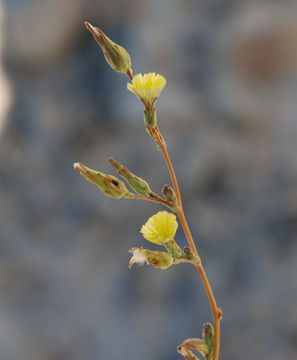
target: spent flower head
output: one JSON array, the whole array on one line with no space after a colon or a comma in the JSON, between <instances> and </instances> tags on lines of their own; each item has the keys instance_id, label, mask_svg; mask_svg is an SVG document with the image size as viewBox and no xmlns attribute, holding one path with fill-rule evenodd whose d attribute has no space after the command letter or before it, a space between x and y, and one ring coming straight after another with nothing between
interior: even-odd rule
<instances>
[{"instance_id":1,"label":"spent flower head","mask_svg":"<svg viewBox=\"0 0 297 360\"><path fill-rule=\"evenodd\" d=\"M154 251L146 249L138 248L132 248L132 249L128 251L133 254L129 262L129 268L131 268L134 263L141 265L145 263L150 264L160 269L166 269L172 265L174 261L171 255L167 253L160 251Z\"/></svg>"},{"instance_id":2,"label":"spent flower head","mask_svg":"<svg viewBox=\"0 0 297 360\"><path fill-rule=\"evenodd\" d=\"M149 263L147 257L145 253L144 254L141 248L133 248L128 252L132 253L133 256L131 258L129 262L129 268L131 268L134 263L138 264L139 265L144 265L144 263Z\"/></svg>"},{"instance_id":3,"label":"spent flower head","mask_svg":"<svg viewBox=\"0 0 297 360\"><path fill-rule=\"evenodd\" d=\"M126 74L132 79L131 59L129 53L121 46L115 43L109 38L108 38L100 28L92 26L87 20L85 23L86 28L92 33L94 38L101 48L104 54L106 60L113 70Z\"/></svg>"},{"instance_id":4,"label":"spent flower head","mask_svg":"<svg viewBox=\"0 0 297 360\"><path fill-rule=\"evenodd\" d=\"M128 191L124 182L121 181L114 176L107 174L91 169L87 167L83 164L79 162L73 164L75 170L79 171L82 176L83 176L89 181L97 185L104 194L115 199L126 198L133 198L133 194Z\"/></svg>"},{"instance_id":5,"label":"spent flower head","mask_svg":"<svg viewBox=\"0 0 297 360\"><path fill-rule=\"evenodd\" d=\"M153 105L156 100L159 96L166 84L166 79L162 75L152 72L142 75L143 74L138 74L134 76L131 83L127 83L127 89L136 95L146 106Z\"/></svg>"},{"instance_id":6,"label":"spent flower head","mask_svg":"<svg viewBox=\"0 0 297 360\"><path fill-rule=\"evenodd\" d=\"M177 220L175 215L166 211L160 211L149 218L145 225L142 225L141 232L145 239L153 243L161 245L165 245L168 241L173 239L177 230L178 226Z\"/></svg>"}]
</instances>

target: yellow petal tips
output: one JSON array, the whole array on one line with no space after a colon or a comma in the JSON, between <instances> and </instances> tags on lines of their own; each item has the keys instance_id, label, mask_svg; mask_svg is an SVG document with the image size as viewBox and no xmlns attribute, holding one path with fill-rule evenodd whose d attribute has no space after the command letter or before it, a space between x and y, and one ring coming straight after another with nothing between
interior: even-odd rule
<instances>
[{"instance_id":1,"label":"yellow petal tips","mask_svg":"<svg viewBox=\"0 0 297 360\"><path fill-rule=\"evenodd\" d=\"M166 84L166 79L162 75L152 72L143 75L139 74L135 75L132 80L132 83L127 83L127 89L133 93L143 102L147 105L152 105L159 96Z\"/></svg>"}]
</instances>

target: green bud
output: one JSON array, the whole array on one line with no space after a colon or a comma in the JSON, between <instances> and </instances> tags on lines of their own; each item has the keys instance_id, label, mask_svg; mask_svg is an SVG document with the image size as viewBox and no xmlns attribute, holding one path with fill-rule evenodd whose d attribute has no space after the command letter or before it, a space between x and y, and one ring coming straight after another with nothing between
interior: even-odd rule
<instances>
[{"instance_id":1,"label":"green bud","mask_svg":"<svg viewBox=\"0 0 297 360\"><path fill-rule=\"evenodd\" d=\"M174 239L170 240L164 245L171 256L175 259L180 259L182 257L183 253L181 249Z\"/></svg>"},{"instance_id":2,"label":"green bud","mask_svg":"<svg viewBox=\"0 0 297 360\"><path fill-rule=\"evenodd\" d=\"M178 212L180 208L178 202L175 191L174 190L172 186L167 184L162 187L162 192L165 199L173 211Z\"/></svg>"},{"instance_id":3,"label":"green bud","mask_svg":"<svg viewBox=\"0 0 297 360\"><path fill-rule=\"evenodd\" d=\"M183 249L183 255L185 259L186 259L193 264L197 264L201 262L201 261L198 255L197 256L189 246L185 246Z\"/></svg>"},{"instance_id":4,"label":"green bud","mask_svg":"<svg viewBox=\"0 0 297 360\"><path fill-rule=\"evenodd\" d=\"M150 196L153 194L149 186L146 181L130 172L128 169L112 158L108 158L108 162L113 166L120 176L122 176L133 189L135 192L141 195Z\"/></svg>"},{"instance_id":5,"label":"green bud","mask_svg":"<svg viewBox=\"0 0 297 360\"><path fill-rule=\"evenodd\" d=\"M133 198L133 194L128 191L125 184L114 176L105 174L91 169L80 163L74 163L74 169L78 170L83 177L84 175L86 179L97 185L104 194L111 197L115 199L126 198Z\"/></svg>"},{"instance_id":6,"label":"green bud","mask_svg":"<svg viewBox=\"0 0 297 360\"><path fill-rule=\"evenodd\" d=\"M203 340L206 344L208 348L208 355L207 359L211 360L214 349L214 345L215 341L214 336L215 338L214 329L211 323L206 323L203 325L202 334L202 338Z\"/></svg>"},{"instance_id":7,"label":"green bud","mask_svg":"<svg viewBox=\"0 0 297 360\"><path fill-rule=\"evenodd\" d=\"M129 264L129 268L131 268L134 263L136 263L142 265L145 263L150 264L158 268L162 269L166 269L172 265L173 263L173 258L167 253L159 251L154 251L146 249L138 248L132 248L132 249L128 251L133 254L132 258L130 260Z\"/></svg>"},{"instance_id":8,"label":"green bud","mask_svg":"<svg viewBox=\"0 0 297 360\"><path fill-rule=\"evenodd\" d=\"M104 54L106 60L113 70L123 73L128 75L131 80L133 78L131 66L131 60L128 52L122 47L116 44L110 39L105 35L101 29L93 26L89 22L85 22L86 28L92 33L94 38L101 48Z\"/></svg>"}]
</instances>

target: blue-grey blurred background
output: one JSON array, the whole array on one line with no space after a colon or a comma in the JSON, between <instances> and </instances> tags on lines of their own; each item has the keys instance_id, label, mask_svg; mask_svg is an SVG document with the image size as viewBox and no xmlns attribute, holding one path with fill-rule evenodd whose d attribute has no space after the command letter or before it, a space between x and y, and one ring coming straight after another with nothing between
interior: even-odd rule
<instances>
[{"instance_id":1,"label":"blue-grey blurred background","mask_svg":"<svg viewBox=\"0 0 297 360\"><path fill-rule=\"evenodd\" d=\"M186 214L219 305L223 308L221 360L282 359L295 360L297 356L297 8L295 0L207 0L0 0L0 228L0 360L79 360L116 359L169 360L181 358L175 348L186 338L199 336L204 322L211 320L210 308L198 274L190 265L179 265L163 271L148 266L128 268L128 249L134 246L155 247L142 239L139 230L148 217L160 209L157 205L139 201L115 200L103 196L97 188L83 179L72 167L73 162L80 161L93 168L113 173L105 159L112 156L149 182L158 193L162 185L170 181L163 158L143 129L142 104L126 89L126 77L111 70L106 63L100 49L82 23L86 20L102 28L116 42L126 47L132 58L134 73L155 71L166 76L167 84L157 103L159 126L166 139L180 183ZM176 240L185 245L184 234L179 230Z\"/></svg>"}]
</instances>

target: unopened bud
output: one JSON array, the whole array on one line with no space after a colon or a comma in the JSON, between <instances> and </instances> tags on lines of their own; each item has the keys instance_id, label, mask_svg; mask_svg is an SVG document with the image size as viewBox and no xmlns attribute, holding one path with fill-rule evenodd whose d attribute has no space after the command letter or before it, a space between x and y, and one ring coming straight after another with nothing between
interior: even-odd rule
<instances>
[{"instance_id":1,"label":"unopened bud","mask_svg":"<svg viewBox=\"0 0 297 360\"><path fill-rule=\"evenodd\" d=\"M167 184L162 187L162 192L164 196L164 197L172 210L176 212L178 211L180 207L179 208L178 200L176 196L176 194L172 186Z\"/></svg>"},{"instance_id":2,"label":"unopened bud","mask_svg":"<svg viewBox=\"0 0 297 360\"><path fill-rule=\"evenodd\" d=\"M183 253L181 249L174 239L171 239L165 244L166 248L171 255L174 259L180 259L182 257Z\"/></svg>"},{"instance_id":3,"label":"unopened bud","mask_svg":"<svg viewBox=\"0 0 297 360\"><path fill-rule=\"evenodd\" d=\"M208 347L208 353L211 355L214 349L215 338L213 325L212 324L208 322L203 325L202 334L203 341L205 342Z\"/></svg>"},{"instance_id":4,"label":"unopened bud","mask_svg":"<svg viewBox=\"0 0 297 360\"><path fill-rule=\"evenodd\" d=\"M131 60L129 54L123 47L118 45L106 36L101 29L93 26L89 22L85 22L86 28L92 33L94 38L101 48L104 54L106 60L113 70L126 74L132 79L133 78L131 66Z\"/></svg>"},{"instance_id":5,"label":"unopened bud","mask_svg":"<svg viewBox=\"0 0 297 360\"><path fill-rule=\"evenodd\" d=\"M185 246L183 249L183 255L185 259L186 259L193 264L197 264L201 262L200 257L196 254L193 251L189 246Z\"/></svg>"},{"instance_id":6,"label":"unopened bud","mask_svg":"<svg viewBox=\"0 0 297 360\"><path fill-rule=\"evenodd\" d=\"M132 249L128 251L133 254L132 258L130 260L129 264L129 268L131 268L134 263L141 264L141 265L145 263L150 264L158 268L162 269L166 269L172 265L173 263L173 259L170 254L164 252L158 251L154 251L146 249L138 248L132 248Z\"/></svg>"},{"instance_id":7,"label":"unopened bud","mask_svg":"<svg viewBox=\"0 0 297 360\"><path fill-rule=\"evenodd\" d=\"M109 158L108 161L115 169L118 173L121 176L126 180L129 185L133 188L136 193L147 196L151 196L152 192L149 186L145 180L135 175L131 172L124 166L112 158Z\"/></svg>"},{"instance_id":8,"label":"unopened bud","mask_svg":"<svg viewBox=\"0 0 297 360\"><path fill-rule=\"evenodd\" d=\"M78 170L82 176L83 176L89 181L97 185L104 194L111 197L115 199L126 198L133 198L133 194L129 192L124 183L115 177L111 175L104 174L104 173L93 170L79 162L74 164L74 169Z\"/></svg>"}]
</instances>

